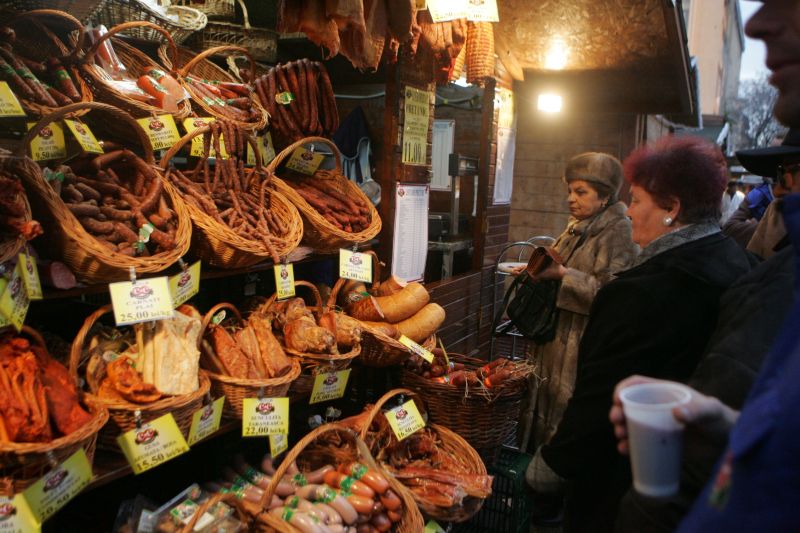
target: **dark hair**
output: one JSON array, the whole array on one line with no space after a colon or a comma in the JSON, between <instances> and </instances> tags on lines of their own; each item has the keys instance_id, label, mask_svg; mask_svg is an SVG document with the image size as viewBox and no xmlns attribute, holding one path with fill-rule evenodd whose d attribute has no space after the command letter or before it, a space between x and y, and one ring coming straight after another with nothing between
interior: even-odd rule
<instances>
[{"instance_id":1,"label":"dark hair","mask_svg":"<svg viewBox=\"0 0 800 533\"><path fill-rule=\"evenodd\" d=\"M678 199L681 205L677 220L684 223L694 223L719 218L721 214L721 197L728 180L728 173L724 157L717 146L703 139L696 137L683 137L665 136L653 144L640 147L633 151L624 162L625 179L631 184L641 187L649 193L660 207L670 209L673 199Z\"/></svg>"}]
</instances>

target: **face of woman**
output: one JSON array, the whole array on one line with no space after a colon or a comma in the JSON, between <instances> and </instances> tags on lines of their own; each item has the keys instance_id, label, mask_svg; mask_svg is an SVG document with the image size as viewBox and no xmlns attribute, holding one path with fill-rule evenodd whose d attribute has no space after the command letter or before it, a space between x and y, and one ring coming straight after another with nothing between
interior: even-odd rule
<instances>
[{"instance_id":1,"label":"face of woman","mask_svg":"<svg viewBox=\"0 0 800 533\"><path fill-rule=\"evenodd\" d=\"M568 205L571 215L577 219L582 220L591 217L600 211L604 204L604 200L599 197L596 189L587 182L582 180L575 180L568 183Z\"/></svg>"},{"instance_id":2,"label":"face of woman","mask_svg":"<svg viewBox=\"0 0 800 533\"><path fill-rule=\"evenodd\" d=\"M673 227L664 225L664 217L673 216L670 211L659 206L644 188L632 184L630 189L631 199L627 214L632 224L632 238L634 242L643 248L657 238L671 231Z\"/></svg>"}]
</instances>

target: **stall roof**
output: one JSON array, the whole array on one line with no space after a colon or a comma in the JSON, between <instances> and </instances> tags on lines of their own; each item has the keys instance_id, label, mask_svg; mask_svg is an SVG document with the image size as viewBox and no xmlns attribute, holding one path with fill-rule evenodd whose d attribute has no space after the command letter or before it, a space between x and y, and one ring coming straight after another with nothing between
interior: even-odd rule
<instances>
[{"instance_id":1,"label":"stall roof","mask_svg":"<svg viewBox=\"0 0 800 533\"><path fill-rule=\"evenodd\" d=\"M601 109L615 112L696 114L696 90L693 83L681 5L670 0L619 0L599 2L595 0L500 0L498 4L500 19L495 33L500 36L497 48L498 57L512 72L521 70L525 79L523 87L535 92L558 91L572 109ZM548 54L559 47L567 52L562 56L563 68L559 70L548 69Z\"/></svg>"}]
</instances>

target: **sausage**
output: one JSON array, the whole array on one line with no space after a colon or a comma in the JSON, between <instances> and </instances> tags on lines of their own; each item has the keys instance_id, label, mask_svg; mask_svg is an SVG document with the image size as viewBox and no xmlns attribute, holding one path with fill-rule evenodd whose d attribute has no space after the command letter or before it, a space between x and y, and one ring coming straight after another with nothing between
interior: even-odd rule
<instances>
[{"instance_id":1,"label":"sausage","mask_svg":"<svg viewBox=\"0 0 800 533\"><path fill-rule=\"evenodd\" d=\"M320 81L318 85L321 87L321 97L324 102L328 110L325 120L326 133L331 134L335 132L338 128L338 113L334 94L329 76L326 69L322 64L315 62L314 65L318 69Z\"/></svg>"},{"instance_id":2,"label":"sausage","mask_svg":"<svg viewBox=\"0 0 800 533\"><path fill-rule=\"evenodd\" d=\"M338 524L342 523L342 516L331 507L326 504L319 502L314 503L313 505L326 515L326 523L330 525Z\"/></svg>"},{"instance_id":3,"label":"sausage","mask_svg":"<svg viewBox=\"0 0 800 533\"><path fill-rule=\"evenodd\" d=\"M74 102L78 102L81 100L81 96L74 84L73 81L68 72L61 62L56 57L50 57L48 60L48 66L54 79L55 79L60 91Z\"/></svg>"},{"instance_id":4,"label":"sausage","mask_svg":"<svg viewBox=\"0 0 800 533\"><path fill-rule=\"evenodd\" d=\"M305 474L305 477L308 483L317 484L322 483L326 474L334 469L332 465L326 465L316 470Z\"/></svg>"},{"instance_id":5,"label":"sausage","mask_svg":"<svg viewBox=\"0 0 800 533\"><path fill-rule=\"evenodd\" d=\"M298 512L288 507L279 508L281 507L270 510L269 512L275 516L282 519L298 529L303 533L321 533L321 530L316 526L311 518L307 514Z\"/></svg>"},{"instance_id":6,"label":"sausage","mask_svg":"<svg viewBox=\"0 0 800 533\"><path fill-rule=\"evenodd\" d=\"M378 514L373 516L370 522L379 532L385 532L390 530L392 526L392 522L386 514Z\"/></svg>"},{"instance_id":7,"label":"sausage","mask_svg":"<svg viewBox=\"0 0 800 533\"><path fill-rule=\"evenodd\" d=\"M402 502L395 492L389 488L385 493L380 496L380 501L388 511L397 511L402 506Z\"/></svg>"},{"instance_id":8,"label":"sausage","mask_svg":"<svg viewBox=\"0 0 800 533\"><path fill-rule=\"evenodd\" d=\"M69 209L72 214L79 218L82 217L97 217L100 213L100 209L95 205L84 203L75 204L71 203L65 203L66 207Z\"/></svg>"},{"instance_id":9,"label":"sausage","mask_svg":"<svg viewBox=\"0 0 800 533\"><path fill-rule=\"evenodd\" d=\"M112 222L103 222L90 217L82 217L78 220L88 232L96 235L100 235L112 233L114 230L114 226Z\"/></svg>"},{"instance_id":10,"label":"sausage","mask_svg":"<svg viewBox=\"0 0 800 533\"><path fill-rule=\"evenodd\" d=\"M382 494L390 487L386 479L375 471L357 462L353 462L348 465L343 465L340 467L340 471L358 480L362 481L370 487L376 494Z\"/></svg>"},{"instance_id":11,"label":"sausage","mask_svg":"<svg viewBox=\"0 0 800 533\"><path fill-rule=\"evenodd\" d=\"M120 150L115 150L99 155L92 160L91 165L96 170L104 169L113 163L125 157L126 155L126 150L122 149L118 149Z\"/></svg>"},{"instance_id":12,"label":"sausage","mask_svg":"<svg viewBox=\"0 0 800 533\"><path fill-rule=\"evenodd\" d=\"M339 488L346 492L372 499L375 497L375 492L367 485L359 481L354 478L333 470L331 470L324 475L324 479L325 483L332 487Z\"/></svg>"},{"instance_id":13,"label":"sausage","mask_svg":"<svg viewBox=\"0 0 800 533\"><path fill-rule=\"evenodd\" d=\"M307 134L310 133L309 127L311 119L311 108L305 69L303 68L302 61L298 60L284 65L287 70L288 80L294 91L297 105L294 108L295 112L299 114L298 120L298 124L303 132Z\"/></svg>"},{"instance_id":14,"label":"sausage","mask_svg":"<svg viewBox=\"0 0 800 533\"><path fill-rule=\"evenodd\" d=\"M329 487L322 486L317 488L316 493L316 498L322 502L329 505L341 515L344 523L350 525L355 523L358 518L358 514L352 504L345 498Z\"/></svg>"},{"instance_id":15,"label":"sausage","mask_svg":"<svg viewBox=\"0 0 800 533\"><path fill-rule=\"evenodd\" d=\"M307 59L303 59L301 63L305 73L305 80L307 84L307 96L309 103L309 123L307 129L309 133L321 131L321 126L319 112L319 104L318 100L319 90L316 81L317 76L310 63Z\"/></svg>"},{"instance_id":16,"label":"sausage","mask_svg":"<svg viewBox=\"0 0 800 533\"><path fill-rule=\"evenodd\" d=\"M389 519L393 522L397 522L401 520L402 516L402 514L399 510L395 511L391 511L387 510L387 515Z\"/></svg>"},{"instance_id":17,"label":"sausage","mask_svg":"<svg viewBox=\"0 0 800 533\"><path fill-rule=\"evenodd\" d=\"M371 514L374 502L371 498L366 497L355 494L351 494L345 497L347 501L359 514L368 516Z\"/></svg>"}]
</instances>

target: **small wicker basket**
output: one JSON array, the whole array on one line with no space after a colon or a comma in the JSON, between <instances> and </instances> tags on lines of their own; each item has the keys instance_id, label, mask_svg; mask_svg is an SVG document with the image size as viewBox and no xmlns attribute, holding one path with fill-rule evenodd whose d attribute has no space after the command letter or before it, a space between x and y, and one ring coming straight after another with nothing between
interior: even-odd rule
<instances>
[{"instance_id":1,"label":"small wicker basket","mask_svg":"<svg viewBox=\"0 0 800 533\"><path fill-rule=\"evenodd\" d=\"M157 10L141 0L107 0L101 9L97 10L92 19L96 24L103 24L109 27L132 21L144 21L152 24L128 28L127 33L132 37L148 41L161 42L165 40L168 34L175 43L183 43L191 34L204 28L208 21L207 16L201 11L186 6L170 5L161 7ZM153 26L163 28L164 32L155 30Z\"/></svg>"},{"instance_id":2,"label":"small wicker basket","mask_svg":"<svg viewBox=\"0 0 800 533\"><path fill-rule=\"evenodd\" d=\"M86 51L81 70L88 81L97 99L106 103L114 105L139 118L152 116L165 113L161 108L131 98L116 88L111 78L105 70L94 62L94 57L102 43L120 33L139 28L147 28L163 35L172 58L177 57L177 48L169 33L155 24L145 21L135 21L120 24L112 28L92 45ZM137 79L151 68L164 69L137 48L119 39L114 39L113 43L119 59L126 67L131 77ZM178 110L172 115L178 120L188 117L191 112L191 104L188 98L178 103ZM172 72L173 77L177 76Z\"/></svg>"},{"instance_id":3,"label":"small wicker basket","mask_svg":"<svg viewBox=\"0 0 800 533\"><path fill-rule=\"evenodd\" d=\"M273 173L283 161L288 159L297 148L315 142L327 144L332 150L335 156L336 168L331 184L341 193L351 197L358 197L368 206L370 217L369 227L360 232L350 232L337 228L327 220L289 185L279 178L275 178L276 188L290 200L298 209L302 215L304 224L304 241L319 252L334 252L341 248L348 248L355 244L370 240L380 232L382 225L380 217L374 206L357 185L342 175L341 155L337 147L331 140L321 137L307 137L292 144L283 150L272 160L267 168L268 172Z\"/></svg>"},{"instance_id":4,"label":"small wicker basket","mask_svg":"<svg viewBox=\"0 0 800 533\"><path fill-rule=\"evenodd\" d=\"M192 245L193 252L206 263L224 268L238 268L251 266L269 259L271 254L263 243L243 238L226 225L220 222L209 214L190 204L185 204L194 226ZM278 217L285 222L288 228L287 234L280 236L281 244L274 245L279 257L284 257L298 246L302 238L303 227L298 210L279 191L271 191L269 209ZM170 167L170 160L195 137L210 132L210 127L206 125L198 128L186 135L176 144L164 154L160 162L161 167L166 173L168 183L173 171ZM259 151L254 149L256 156L256 166L248 172L264 174ZM178 195L182 194L169 182L168 189ZM268 174L264 179L271 179ZM251 137L248 142L253 142Z\"/></svg>"},{"instance_id":5,"label":"small wicker basket","mask_svg":"<svg viewBox=\"0 0 800 533\"><path fill-rule=\"evenodd\" d=\"M98 443L103 449L118 450L117 436L137 427L137 423L146 423L171 412L184 437L188 437L193 414L202 407L204 398L210 389L209 378L201 371L198 377L199 386L193 393L177 396L168 396L148 404L137 404L121 399L110 399L89 395L108 409L111 420L100 433ZM79 380L79 372L86 363L85 357L87 353L85 349L92 328L102 316L113 312L110 304L99 308L87 317L76 335L71 347L69 371L74 380Z\"/></svg>"},{"instance_id":6,"label":"small wicker basket","mask_svg":"<svg viewBox=\"0 0 800 533\"><path fill-rule=\"evenodd\" d=\"M290 384L300 376L300 362L294 358L290 358L292 362L292 366L289 372L282 376L276 378L262 379L250 379L233 377L206 371L211 380L212 388L215 397L226 396L223 415L228 418L242 420L244 398L269 397L286 397ZM229 303L222 302L213 307L204 315L200 338L204 337L206 331L214 316L221 310L230 311L238 322L242 323L242 316L236 307Z\"/></svg>"},{"instance_id":7,"label":"small wicker basket","mask_svg":"<svg viewBox=\"0 0 800 533\"><path fill-rule=\"evenodd\" d=\"M477 452L458 434L443 426L431 423L426 426L435 432L440 440L442 449L450 455L458 459L465 469L466 473L480 475L487 475L486 467ZM414 498L425 516L439 521L454 522L463 522L475 515L480 509L484 503L483 499L471 496L465 497L461 505L444 508L415 494ZM382 413L383 406L391 399L399 395L421 399L418 394L408 389L394 389L386 393L372 406L361 430L360 437L367 443L373 456L379 457L380 441L371 441L368 437L368 433L373 420ZM422 414L424 411L424 403L418 400L416 404ZM392 442L396 439L392 434Z\"/></svg>"},{"instance_id":8,"label":"small wicker basket","mask_svg":"<svg viewBox=\"0 0 800 533\"><path fill-rule=\"evenodd\" d=\"M11 5L17 11L36 10L41 9L56 10L68 13L83 24L87 22L93 18L98 10L102 8L107 0L12 0Z\"/></svg>"},{"instance_id":9,"label":"small wicker basket","mask_svg":"<svg viewBox=\"0 0 800 533\"><path fill-rule=\"evenodd\" d=\"M48 472L56 465L64 461L81 448L85 450L90 466L93 460L97 435L108 420L109 414L105 407L87 395L82 395L83 402L92 416L91 420L79 429L69 434L45 443L24 443L4 442L0 443L0 480L15 493L21 492ZM44 347L45 343L40 334L28 326L23 326L22 333L30 339L33 344Z\"/></svg>"},{"instance_id":10,"label":"small wicker basket","mask_svg":"<svg viewBox=\"0 0 800 533\"><path fill-rule=\"evenodd\" d=\"M25 186L34 211L45 227L45 233L42 238L63 260L77 277L88 283L100 283L128 279L131 266L140 274L160 272L177 262L188 250L191 234L191 220L182 199L167 188L165 193L171 208L175 211L178 222L175 238L175 249L145 257L131 257L109 249L88 232L66 206L62 199L45 179L38 165L24 156L33 138L48 124L70 116L75 112L84 110L102 112L113 122L127 124L131 132L137 137L144 152L143 158L158 174L157 179L164 179L155 165L151 143L141 126L128 114L112 106L95 101L70 105L44 117L31 128L19 144L17 155L21 158L19 175Z\"/></svg>"},{"instance_id":11,"label":"small wicker basket","mask_svg":"<svg viewBox=\"0 0 800 533\"><path fill-rule=\"evenodd\" d=\"M351 430L339 424L324 424L306 435L289 451L272 477L271 483L265 490L260 503L260 509L268 508L267 502L271 501L278 484L286 473L290 465L297 461L301 471L309 471L330 463L324 450L329 444L316 442L319 437L335 432L339 439L347 442L347 446L339 448L330 455L340 459L347 455L347 460L359 462L378 473L387 480L392 490L396 493L403 503L403 514L401 520L395 524L392 530L397 533L421 533L424 528L424 523L418 507L408 489L381 468L373 458L366 444ZM298 529L268 512L258 514L256 530L263 533L300 533ZM307 453L303 453L313 446Z\"/></svg>"}]
</instances>

